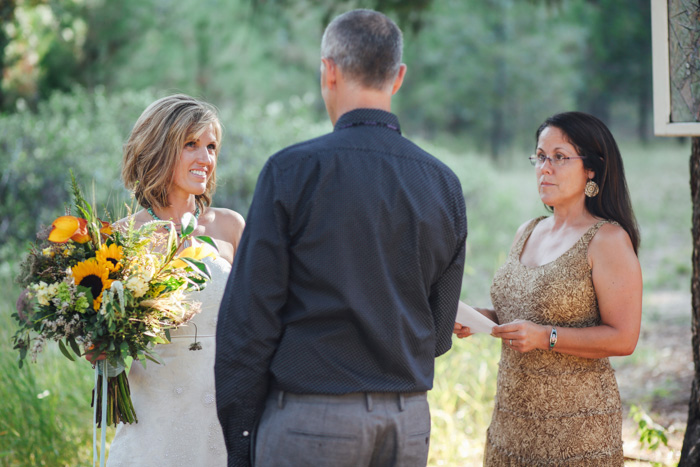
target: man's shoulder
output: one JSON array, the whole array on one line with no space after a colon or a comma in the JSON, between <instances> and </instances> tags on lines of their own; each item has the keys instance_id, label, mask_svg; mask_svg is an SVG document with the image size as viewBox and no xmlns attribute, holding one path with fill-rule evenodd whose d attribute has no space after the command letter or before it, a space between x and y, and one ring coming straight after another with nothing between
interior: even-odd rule
<instances>
[{"instance_id":1,"label":"man's shoulder","mask_svg":"<svg viewBox=\"0 0 700 467\"><path fill-rule=\"evenodd\" d=\"M332 132L317 137L288 146L275 153L268 159L268 163L272 163L283 170L291 165L298 164L300 158L311 158L331 148L334 134Z\"/></svg>"}]
</instances>

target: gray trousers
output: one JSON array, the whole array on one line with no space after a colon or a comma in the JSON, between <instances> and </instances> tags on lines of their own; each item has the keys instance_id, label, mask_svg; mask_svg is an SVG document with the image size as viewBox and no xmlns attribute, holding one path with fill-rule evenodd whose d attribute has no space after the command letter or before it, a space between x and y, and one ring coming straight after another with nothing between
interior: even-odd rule
<instances>
[{"instance_id":1,"label":"gray trousers","mask_svg":"<svg viewBox=\"0 0 700 467\"><path fill-rule=\"evenodd\" d=\"M295 466L342 467L382 466L423 467L427 464L430 433L430 413L426 393L355 393L341 396L285 393L281 391L272 391L267 400L255 438L255 467Z\"/></svg>"}]
</instances>

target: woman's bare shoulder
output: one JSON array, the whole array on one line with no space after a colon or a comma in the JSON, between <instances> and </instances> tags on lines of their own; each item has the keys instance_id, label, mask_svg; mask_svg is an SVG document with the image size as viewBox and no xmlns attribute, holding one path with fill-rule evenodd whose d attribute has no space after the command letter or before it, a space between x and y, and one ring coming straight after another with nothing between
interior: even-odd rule
<instances>
[{"instance_id":1,"label":"woman's bare shoulder","mask_svg":"<svg viewBox=\"0 0 700 467\"><path fill-rule=\"evenodd\" d=\"M214 213L214 222L218 224L225 224L229 227L234 225L242 229L245 225L244 217L237 212L229 209L223 208L219 208L212 207L208 208Z\"/></svg>"},{"instance_id":2,"label":"woman's bare shoulder","mask_svg":"<svg viewBox=\"0 0 700 467\"><path fill-rule=\"evenodd\" d=\"M602 224L592 239L590 244L591 246L598 245L605 247L610 247L614 248L622 246L632 246L630 238L627 232L623 227L616 223L607 222Z\"/></svg>"},{"instance_id":3,"label":"woman's bare shoulder","mask_svg":"<svg viewBox=\"0 0 700 467\"><path fill-rule=\"evenodd\" d=\"M238 213L232 210L224 208L215 208L209 207L206 214L207 228L213 238L217 238L229 242L236 248L245 226L245 222L242 216Z\"/></svg>"},{"instance_id":4,"label":"woman's bare shoulder","mask_svg":"<svg viewBox=\"0 0 700 467\"><path fill-rule=\"evenodd\" d=\"M590 241L588 248L588 255L592 265L597 261L606 261L612 259L629 261L638 265L638 260L636 255L629 235L625 229L616 223L605 223L599 229Z\"/></svg>"},{"instance_id":5,"label":"woman's bare shoulder","mask_svg":"<svg viewBox=\"0 0 700 467\"><path fill-rule=\"evenodd\" d=\"M140 210L130 216L125 217L114 222L112 225L119 229L126 229L129 224L133 219L135 229L139 227L146 223L155 220L144 210Z\"/></svg>"}]
</instances>

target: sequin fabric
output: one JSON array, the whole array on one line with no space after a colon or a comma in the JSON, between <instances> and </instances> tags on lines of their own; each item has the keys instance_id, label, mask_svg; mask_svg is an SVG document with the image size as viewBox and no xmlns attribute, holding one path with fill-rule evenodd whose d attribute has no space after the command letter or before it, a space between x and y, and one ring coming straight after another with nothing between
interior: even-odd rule
<instances>
[{"instance_id":1,"label":"sequin fabric","mask_svg":"<svg viewBox=\"0 0 700 467\"><path fill-rule=\"evenodd\" d=\"M484 461L484 466L622 466L624 462L621 435L621 402L614 372L607 358L591 359L562 354L554 351L537 349L523 354L503 345L497 383L497 391L494 412L488 431ZM519 261L523 246L542 217L533 220L513 247L505 263L495 274L491 290L492 301L501 324L518 319L526 319L539 324L566 327L591 327L601 322L587 254L589 242L606 221L600 221L589 229L568 251L552 262L536 267L525 266Z\"/></svg>"},{"instance_id":2,"label":"sequin fabric","mask_svg":"<svg viewBox=\"0 0 700 467\"><path fill-rule=\"evenodd\" d=\"M215 331L219 306L230 270L230 264L218 256L213 262L206 258L212 273L212 280L204 290L191 294L190 298L202 303L202 311L191 320L197 327L197 340L202 346L202 350L190 351L189 347L194 341L195 327L191 324L171 333L172 343L155 347L163 363L159 365L149 361L146 369L136 362L132 365L129 375L129 379L133 403L139 420L137 424L119 425L110 448L107 465L111 467L134 466L225 466L227 460L223 434L216 414L214 375Z\"/></svg>"}]
</instances>

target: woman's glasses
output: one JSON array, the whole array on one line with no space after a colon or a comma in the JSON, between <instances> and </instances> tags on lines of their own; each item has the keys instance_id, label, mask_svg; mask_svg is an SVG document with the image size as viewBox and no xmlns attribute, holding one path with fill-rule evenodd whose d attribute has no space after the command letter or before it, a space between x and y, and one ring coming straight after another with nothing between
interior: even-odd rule
<instances>
[{"instance_id":1,"label":"woman's glasses","mask_svg":"<svg viewBox=\"0 0 700 467\"><path fill-rule=\"evenodd\" d=\"M533 166L540 167L544 165L546 161L549 161L552 166L559 167L565 165L569 160L574 159L584 159L584 156L564 156L560 154L556 154L552 157L547 156L543 154L537 154L529 157L530 162Z\"/></svg>"}]
</instances>

